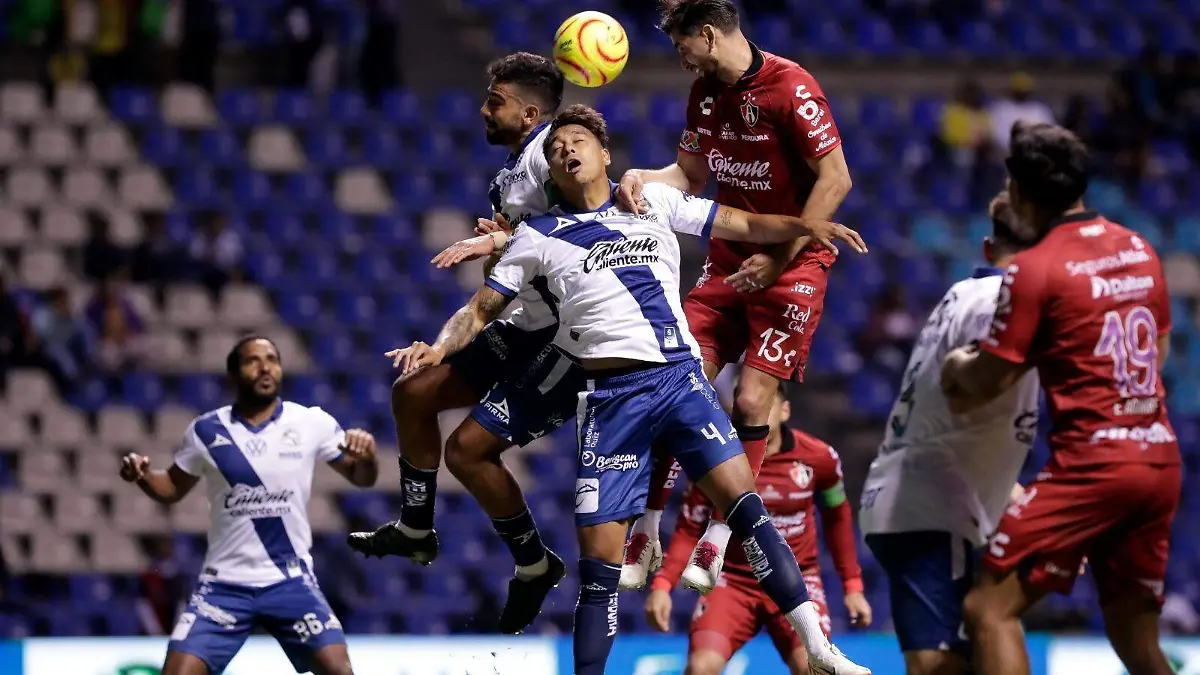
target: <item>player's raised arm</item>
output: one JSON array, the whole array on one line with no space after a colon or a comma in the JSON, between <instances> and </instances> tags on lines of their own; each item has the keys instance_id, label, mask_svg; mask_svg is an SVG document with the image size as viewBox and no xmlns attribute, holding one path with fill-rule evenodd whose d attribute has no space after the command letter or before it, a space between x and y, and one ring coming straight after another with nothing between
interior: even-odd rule
<instances>
[{"instance_id":1,"label":"player's raised arm","mask_svg":"<svg viewBox=\"0 0 1200 675\"><path fill-rule=\"evenodd\" d=\"M839 223L817 218L762 214L756 214L725 206L718 206L710 236L730 240L766 244L785 242L800 237L810 237L830 250L837 252L836 240L846 241L856 252L867 253L867 246L857 232Z\"/></svg>"},{"instance_id":2,"label":"player's raised arm","mask_svg":"<svg viewBox=\"0 0 1200 675\"><path fill-rule=\"evenodd\" d=\"M175 455L175 462L167 469L153 469L149 458L136 453L128 453L122 458L119 476L127 482L135 483L147 496L159 503L172 504L182 500L200 480L201 464L200 458L205 450L196 435L193 426L189 426L184 438Z\"/></svg>"},{"instance_id":3,"label":"player's raised arm","mask_svg":"<svg viewBox=\"0 0 1200 675\"><path fill-rule=\"evenodd\" d=\"M650 183L664 184L686 193L699 194L707 184L709 170L706 159L698 153L698 140L695 145L696 151L685 151L681 146L687 141L689 133L695 138L694 132L685 132L676 163L660 169L633 169L626 171L620 180L616 196L619 207L635 213L644 213L646 209L642 202L642 195L645 184Z\"/></svg>"},{"instance_id":4,"label":"player's raised arm","mask_svg":"<svg viewBox=\"0 0 1200 675\"><path fill-rule=\"evenodd\" d=\"M458 310L446 323L432 345L422 342L414 342L411 346L386 352L385 356L393 360L393 366L400 369L404 375L424 367L438 365L447 357L460 351L478 335L486 325L497 318L517 294L507 295L496 290L490 283L480 288L466 305Z\"/></svg>"}]
</instances>

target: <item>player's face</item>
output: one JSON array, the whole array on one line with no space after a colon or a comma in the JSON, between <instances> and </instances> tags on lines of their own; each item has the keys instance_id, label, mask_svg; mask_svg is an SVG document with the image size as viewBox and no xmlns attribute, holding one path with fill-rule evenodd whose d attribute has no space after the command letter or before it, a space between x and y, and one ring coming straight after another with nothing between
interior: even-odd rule
<instances>
[{"instance_id":1,"label":"player's face","mask_svg":"<svg viewBox=\"0 0 1200 675\"><path fill-rule=\"evenodd\" d=\"M671 39L679 55L681 64L685 69L699 76L714 74L717 70L717 59L715 55L715 34L710 27L706 26L693 35L672 34Z\"/></svg>"},{"instance_id":2,"label":"player's face","mask_svg":"<svg viewBox=\"0 0 1200 675\"><path fill-rule=\"evenodd\" d=\"M547 158L552 180L561 187L573 185L584 185L599 180L607 180L607 167L611 161L609 152L603 148L595 135L583 126L577 125L567 125L555 131Z\"/></svg>"},{"instance_id":3,"label":"player's face","mask_svg":"<svg viewBox=\"0 0 1200 675\"><path fill-rule=\"evenodd\" d=\"M240 369L238 375L240 393L256 399L269 400L278 396L282 378L282 368L279 354L271 343L265 340L254 340L241 347Z\"/></svg>"},{"instance_id":4,"label":"player's face","mask_svg":"<svg viewBox=\"0 0 1200 675\"><path fill-rule=\"evenodd\" d=\"M494 82L488 90L486 100L479 110L484 120L486 139L490 145L514 145L523 139L525 132L526 107L521 101L510 84Z\"/></svg>"},{"instance_id":5,"label":"player's face","mask_svg":"<svg viewBox=\"0 0 1200 675\"><path fill-rule=\"evenodd\" d=\"M790 417L790 403L782 396L777 395L770 411L768 420L769 430L769 442L773 444L776 436L781 433L780 426L788 421Z\"/></svg>"}]
</instances>

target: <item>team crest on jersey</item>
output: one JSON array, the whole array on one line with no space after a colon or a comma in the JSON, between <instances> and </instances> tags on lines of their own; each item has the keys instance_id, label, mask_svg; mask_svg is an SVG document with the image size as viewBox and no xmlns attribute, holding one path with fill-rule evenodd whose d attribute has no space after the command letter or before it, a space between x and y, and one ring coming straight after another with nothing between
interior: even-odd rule
<instances>
[{"instance_id":1,"label":"team crest on jersey","mask_svg":"<svg viewBox=\"0 0 1200 675\"><path fill-rule=\"evenodd\" d=\"M740 111L743 119L748 127L754 127L759 120L759 108L750 97L746 97L743 101L740 107Z\"/></svg>"},{"instance_id":2,"label":"team crest on jersey","mask_svg":"<svg viewBox=\"0 0 1200 675\"><path fill-rule=\"evenodd\" d=\"M686 130L681 133L680 148L686 151L693 152L701 152L701 147L699 135L695 132L690 130Z\"/></svg>"},{"instance_id":3,"label":"team crest on jersey","mask_svg":"<svg viewBox=\"0 0 1200 675\"><path fill-rule=\"evenodd\" d=\"M792 467L789 472L791 479L802 489L807 489L811 484L814 472L813 468L801 462L794 462Z\"/></svg>"}]
</instances>

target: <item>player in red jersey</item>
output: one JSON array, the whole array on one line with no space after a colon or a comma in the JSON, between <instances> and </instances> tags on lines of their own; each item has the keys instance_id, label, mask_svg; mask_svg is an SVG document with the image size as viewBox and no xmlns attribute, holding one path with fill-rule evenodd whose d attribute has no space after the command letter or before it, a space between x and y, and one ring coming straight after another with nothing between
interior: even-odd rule
<instances>
[{"instance_id":1,"label":"player in red jersey","mask_svg":"<svg viewBox=\"0 0 1200 675\"><path fill-rule=\"evenodd\" d=\"M802 432L786 427L790 408L781 382L771 413L766 456L755 485L778 531L785 537L800 564L810 597L820 610L822 628L829 637L830 620L819 568L814 503L820 501L825 539L843 583L846 606L853 623L863 628L871 624L872 611L865 597L857 557L851 510L844 491L840 458L832 447ZM689 632L689 657L686 672L690 675L718 675L735 652L765 627L793 675L810 673L804 646L783 616L761 590L742 552L735 547L713 592L698 601ZM668 632L672 603L670 592L681 577L692 550L708 522L712 507L694 485L687 493L662 569L653 579L646 607L647 621L658 630Z\"/></svg>"},{"instance_id":2,"label":"player in red jersey","mask_svg":"<svg viewBox=\"0 0 1200 675\"><path fill-rule=\"evenodd\" d=\"M1084 208L1088 154L1083 142L1061 127L1042 124L1014 126L1008 167L1011 205L1020 222L1041 241L1016 255L1007 269L990 334L980 347L956 350L946 357L942 383L953 410L965 413L991 400L1031 368L1037 368L1052 420L1050 461L1023 497L1009 506L989 544L983 564L985 573L965 599L964 612L975 650L975 666L986 675L1029 674L1030 670L1019 617L1047 592L1069 592L1085 555L1094 573L1109 640L1131 675L1167 675L1173 671L1158 646L1158 617L1162 603L1171 525L1181 494L1179 446L1167 416L1161 372L1169 350L1170 309L1162 267L1154 249L1132 231Z\"/></svg>"},{"instance_id":3,"label":"player in red jersey","mask_svg":"<svg viewBox=\"0 0 1200 675\"><path fill-rule=\"evenodd\" d=\"M672 38L684 67L698 75L688 101L687 124L680 141L676 163L662 170L631 170L622 178L619 195L627 208L636 209L644 182L665 182L685 191L700 193L712 175L718 183L717 200L755 213L782 213L830 219L852 186L837 127L823 92L811 74L792 61L762 51L741 34L737 9L731 0L663 0L661 29ZM769 414L779 380L802 380L812 335L820 320L829 269L836 256L802 238L788 244L771 247L712 241L703 274L684 302L687 321L702 350L706 375L712 380L724 366L745 357L736 387L733 420L753 470L761 466L766 444ZM645 517L633 527L622 577L622 588L642 588L650 571L660 563L659 521L675 476L669 457L656 465ZM683 575L683 584L704 594L716 584L730 531L715 517Z\"/></svg>"}]
</instances>

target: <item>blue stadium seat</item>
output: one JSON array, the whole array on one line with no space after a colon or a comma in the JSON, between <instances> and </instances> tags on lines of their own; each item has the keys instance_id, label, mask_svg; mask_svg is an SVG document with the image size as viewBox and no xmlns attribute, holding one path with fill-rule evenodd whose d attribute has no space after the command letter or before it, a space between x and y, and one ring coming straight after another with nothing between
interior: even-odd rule
<instances>
[{"instance_id":1,"label":"blue stadium seat","mask_svg":"<svg viewBox=\"0 0 1200 675\"><path fill-rule=\"evenodd\" d=\"M330 168L340 168L349 163L350 159L343 136L338 130L330 128L317 128L309 131L305 140L305 150L309 161L317 167Z\"/></svg>"},{"instance_id":2,"label":"blue stadium seat","mask_svg":"<svg viewBox=\"0 0 1200 675\"><path fill-rule=\"evenodd\" d=\"M232 19L232 40L245 45L261 45L269 43L272 29L272 18L265 5L254 3L233 3L230 7Z\"/></svg>"},{"instance_id":3,"label":"blue stadium seat","mask_svg":"<svg viewBox=\"0 0 1200 675\"><path fill-rule=\"evenodd\" d=\"M334 318L344 325L357 326L370 326L376 321L378 311L375 300L372 296L359 293L355 291L346 291L337 294L334 299Z\"/></svg>"},{"instance_id":4,"label":"blue stadium seat","mask_svg":"<svg viewBox=\"0 0 1200 675\"><path fill-rule=\"evenodd\" d=\"M1034 20L1023 18L1010 20L1007 27L1006 35L1009 46L1016 51L1030 55L1043 56L1052 52L1051 44L1040 24Z\"/></svg>"},{"instance_id":5,"label":"blue stadium seat","mask_svg":"<svg viewBox=\"0 0 1200 675\"><path fill-rule=\"evenodd\" d=\"M243 170L234 173L232 183L232 194L235 201L241 208L258 209L266 209L272 204L272 188L270 180L267 175L257 171L249 170Z\"/></svg>"},{"instance_id":6,"label":"blue stadium seat","mask_svg":"<svg viewBox=\"0 0 1200 675\"><path fill-rule=\"evenodd\" d=\"M618 91L601 93L596 102L595 107L605 117L611 132L622 134L632 133L638 126L641 120L641 116L637 101L629 94Z\"/></svg>"},{"instance_id":7,"label":"blue stadium seat","mask_svg":"<svg viewBox=\"0 0 1200 675\"><path fill-rule=\"evenodd\" d=\"M108 104L113 115L120 121L137 126L148 126L159 122L159 114L157 102L153 93L147 89L132 87L122 87L113 90L110 94Z\"/></svg>"},{"instance_id":8,"label":"blue stadium seat","mask_svg":"<svg viewBox=\"0 0 1200 675\"><path fill-rule=\"evenodd\" d=\"M461 155L454 136L448 132L437 130L430 130L417 137L417 154L421 157L423 167L430 169L456 169L461 162Z\"/></svg>"},{"instance_id":9,"label":"blue stadium seat","mask_svg":"<svg viewBox=\"0 0 1200 675\"><path fill-rule=\"evenodd\" d=\"M285 125L300 126L305 126L313 122L316 116L316 105L310 93L303 90L280 90L276 92L273 104L273 116L275 121Z\"/></svg>"},{"instance_id":10,"label":"blue stadium seat","mask_svg":"<svg viewBox=\"0 0 1200 675\"><path fill-rule=\"evenodd\" d=\"M219 197L216 181L211 171L203 168L182 168L177 175L175 183L175 197L182 205L193 208L203 208L213 206L217 201Z\"/></svg>"},{"instance_id":11,"label":"blue stadium seat","mask_svg":"<svg viewBox=\"0 0 1200 675\"><path fill-rule=\"evenodd\" d=\"M217 108L223 122L240 127L248 127L260 124L265 121L261 99L256 91L240 88L229 88L217 93Z\"/></svg>"},{"instance_id":12,"label":"blue stadium seat","mask_svg":"<svg viewBox=\"0 0 1200 675\"><path fill-rule=\"evenodd\" d=\"M325 369L332 371L344 372L354 369L356 362L360 359L360 354L356 348L353 340L347 334L321 331L317 333L311 347L312 357L322 364Z\"/></svg>"},{"instance_id":13,"label":"blue stadium seat","mask_svg":"<svg viewBox=\"0 0 1200 675\"><path fill-rule=\"evenodd\" d=\"M651 124L676 132L681 132L686 124L686 100L675 92L658 92L651 96L648 102L648 113L645 120Z\"/></svg>"},{"instance_id":14,"label":"blue stadium seat","mask_svg":"<svg viewBox=\"0 0 1200 675\"><path fill-rule=\"evenodd\" d=\"M329 250L313 249L308 249L301 254L299 267L291 271L296 275L302 277L315 288L330 289L336 286L342 279L339 273L339 265L336 255Z\"/></svg>"},{"instance_id":15,"label":"blue stadium seat","mask_svg":"<svg viewBox=\"0 0 1200 675\"><path fill-rule=\"evenodd\" d=\"M876 134L881 134L893 131L898 125L899 119L894 100L890 97L869 95L862 98L859 103L858 122L864 127L870 129Z\"/></svg>"},{"instance_id":16,"label":"blue stadium seat","mask_svg":"<svg viewBox=\"0 0 1200 675\"><path fill-rule=\"evenodd\" d=\"M413 210L417 210L429 205L434 191L434 182L431 175L425 172L411 171L399 174L393 182L393 197L403 207Z\"/></svg>"},{"instance_id":17,"label":"blue stadium seat","mask_svg":"<svg viewBox=\"0 0 1200 675\"><path fill-rule=\"evenodd\" d=\"M935 253L948 253L961 246L955 237L949 219L935 212L918 215L912 222L910 234L910 239L920 250Z\"/></svg>"},{"instance_id":18,"label":"blue stadium seat","mask_svg":"<svg viewBox=\"0 0 1200 675\"><path fill-rule=\"evenodd\" d=\"M1116 220L1127 227L1135 231L1156 249L1161 249L1166 238L1160 222L1153 216L1141 211L1131 209L1117 215Z\"/></svg>"},{"instance_id":19,"label":"blue stadium seat","mask_svg":"<svg viewBox=\"0 0 1200 675\"><path fill-rule=\"evenodd\" d=\"M191 408L202 411L212 410L223 405L225 396L221 379L213 375L186 375L180 378L178 388L178 395L180 403ZM289 381L289 387L294 386Z\"/></svg>"},{"instance_id":20,"label":"blue stadium seat","mask_svg":"<svg viewBox=\"0 0 1200 675\"><path fill-rule=\"evenodd\" d=\"M299 329L312 329L318 327L322 320L321 301L315 294L289 290L285 290L274 295L274 303L275 309L279 316L286 324Z\"/></svg>"},{"instance_id":21,"label":"blue stadium seat","mask_svg":"<svg viewBox=\"0 0 1200 675\"><path fill-rule=\"evenodd\" d=\"M841 55L847 52L847 44L846 33L838 21L830 17L822 17L809 21L805 21L800 24L803 31L802 44L815 51L833 56Z\"/></svg>"},{"instance_id":22,"label":"blue stadium seat","mask_svg":"<svg viewBox=\"0 0 1200 675\"><path fill-rule=\"evenodd\" d=\"M370 130L365 134L362 144L362 160L367 164L380 169L395 168L405 165L403 150L398 136L390 129L383 127L377 127Z\"/></svg>"},{"instance_id":23,"label":"blue stadium seat","mask_svg":"<svg viewBox=\"0 0 1200 675\"><path fill-rule=\"evenodd\" d=\"M858 47L863 51L874 56L888 56L897 53L900 45L889 22L879 16L864 16L857 21L855 31Z\"/></svg>"},{"instance_id":24,"label":"blue stadium seat","mask_svg":"<svg viewBox=\"0 0 1200 675\"><path fill-rule=\"evenodd\" d=\"M122 382L122 392L125 403L145 412L151 412L157 410L165 398L165 390L162 382L158 374L143 372L133 372L125 375Z\"/></svg>"},{"instance_id":25,"label":"blue stadium seat","mask_svg":"<svg viewBox=\"0 0 1200 675\"><path fill-rule=\"evenodd\" d=\"M420 101L413 92L405 90L390 90L382 98L381 111L385 120L390 124L401 130L415 130L423 128L423 118Z\"/></svg>"},{"instance_id":26,"label":"blue stadium seat","mask_svg":"<svg viewBox=\"0 0 1200 675\"><path fill-rule=\"evenodd\" d=\"M327 191L327 182L321 175L313 172L300 172L289 175L286 180L286 190L285 199L294 206L305 208L314 208L323 207L331 203L331 199ZM343 218L349 218L344 214L338 214Z\"/></svg>"},{"instance_id":27,"label":"blue stadium seat","mask_svg":"<svg viewBox=\"0 0 1200 675\"><path fill-rule=\"evenodd\" d=\"M242 166L245 162L240 143L237 138L230 130L222 128L214 128L203 131L200 135L198 147L199 157L202 161L219 168L229 168Z\"/></svg>"},{"instance_id":28,"label":"blue stadium seat","mask_svg":"<svg viewBox=\"0 0 1200 675\"><path fill-rule=\"evenodd\" d=\"M531 20L527 17L514 14L503 14L493 20L492 31L497 47L505 51L524 51L533 50L545 46L543 41L536 37L542 33L532 25Z\"/></svg>"},{"instance_id":29,"label":"blue stadium seat","mask_svg":"<svg viewBox=\"0 0 1200 675\"><path fill-rule=\"evenodd\" d=\"M1145 48L1145 39L1141 26L1131 21L1114 21L1109 26L1107 36L1107 43L1111 51L1123 58L1133 58Z\"/></svg>"},{"instance_id":30,"label":"blue stadium seat","mask_svg":"<svg viewBox=\"0 0 1200 675\"><path fill-rule=\"evenodd\" d=\"M919 20L909 27L906 37L906 42L909 49L920 53L926 56L937 56L947 54L951 46L941 28L934 22L930 20Z\"/></svg>"},{"instance_id":31,"label":"blue stadium seat","mask_svg":"<svg viewBox=\"0 0 1200 675\"><path fill-rule=\"evenodd\" d=\"M853 378L850 388L850 396L853 412L858 415L875 418L885 417L890 411L899 385L891 377L869 368Z\"/></svg>"},{"instance_id":32,"label":"blue stadium seat","mask_svg":"<svg viewBox=\"0 0 1200 675\"><path fill-rule=\"evenodd\" d=\"M331 93L327 102L327 118L335 124L347 127L362 127L371 120L371 112L363 95L359 92L347 90L339 90Z\"/></svg>"},{"instance_id":33,"label":"blue stadium seat","mask_svg":"<svg viewBox=\"0 0 1200 675\"><path fill-rule=\"evenodd\" d=\"M337 394L333 387L322 377L309 375L289 375L288 382L289 395L295 400L310 406L317 406L328 409L337 404Z\"/></svg>"},{"instance_id":34,"label":"blue stadium seat","mask_svg":"<svg viewBox=\"0 0 1200 675\"><path fill-rule=\"evenodd\" d=\"M1200 217L1194 216L1184 216L1176 221L1174 227L1174 237L1172 241L1172 246L1183 252L1200 255Z\"/></svg>"},{"instance_id":35,"label":"blue stadium seat","mask_svg":"<svg viewBox=\"0 0 1200 675\"><path fill-rule=\"evenodd\" d=\"M1058 27L1058 44L1078 59L1094 59L1105 55L1106 49L1102 44L1091 27L1084 23L1066 23Z\"/></svg>"},{"instance_id":36,"label":"blue stadium seat","mask_svg":"<svg viewBox=\"0 0 1200 675\"><path fill-rule=\"evenodd\" d=\"M463 91L445 90L438 95L435 106L435 112L436 118L440 124L453 129L465 129L474 130L481 126L482 120L479 110L482 103L482 97L478 95L473 95Z\"/></svg>"},{"instance_id":37,"label":"blue stadium seat","mask_svg":"<svg viewBox=\"0 0 1200 675\"><path fill-rule=\"evenodd\" d=\"M962 49L968 53L981 57L992 57L1002 54L1007 49L1000 39L991 22L979 20L964 22L959 29L958 43Z\"/></svg>"},{"instance_id":38,"label":"blue stadium seat","mask_svg":"<svg viewBox=\"0 0 1200 675\"><path fill-rule=\"evenodd\" d=\"M182 134L176 129L172 127L159 127L147 131L143 137L141 147L143 157L152 164L168 168L174 168L185 164L188 160L187 153Z\"/></svg>"}]
</instances>

